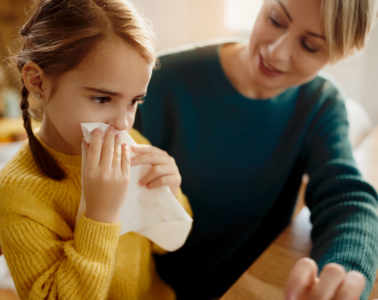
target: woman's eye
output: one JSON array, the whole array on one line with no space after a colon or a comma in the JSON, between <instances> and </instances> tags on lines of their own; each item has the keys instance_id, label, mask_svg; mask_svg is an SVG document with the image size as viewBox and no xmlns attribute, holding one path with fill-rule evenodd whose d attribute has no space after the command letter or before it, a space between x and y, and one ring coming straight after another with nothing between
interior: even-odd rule
<instances>
[{"instance_id":1,"label":"woman's eye","mask_svg":"<svg viewBox=\"0 0 378 300\"><path fill-rule=\"evenodd\" d=\"M103 104L107 103L111 101L111 98L109 97L103 96L99 96L97 97L92 97L92 100L96 102L97 103Z\"/></svg>"},{"instance_id":2,"label":"woman's eye","mask_svg":"<svg viewBox=\"0 0 378 300\"><path fill-rule=\"evenodd\" d=\"M283 25L276 20L275 18L271 17L269 17L269 19L272 25L278 28L282 28L285 26Z\"/></svg>"},{"instance_id":3,"label":"woman's eye","mask_svg":"<svg viewBox=\"0 0 378 300\"><path fill-rule=\"evenodd\" d=\"M306 50L311 53L315 53L319 51L319 49L311 46L307 43L306 42L305 40L302 40L302 45L305 49Z\"/></svg>"}]
</instances>

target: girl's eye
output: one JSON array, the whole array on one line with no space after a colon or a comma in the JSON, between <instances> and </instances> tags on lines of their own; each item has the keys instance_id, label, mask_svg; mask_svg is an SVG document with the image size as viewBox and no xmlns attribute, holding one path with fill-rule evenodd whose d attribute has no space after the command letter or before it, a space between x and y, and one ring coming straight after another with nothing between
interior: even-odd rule
<instances>
[{"instance_id":1,"label":"girl's eye","mask_svg":"<svg viewBox=\"0 0 378 300\"><path fill-rule=\"evenodd\" d=\"M132 100L132 105L134 106L136 104L141 104L146 100L142 97L140 98L136 98Z\"/></svg>"},{"instance_id":2,"label":"girl's eye","mask_svg":"<svg viewBox=\"0 0 378 300\"><path fill-rule=\"evenodd\" d=\"M111 101L111 98L109 97L103 96L99 96L97 97L92 97L92 100L97 103L102 104L103 104L107 103Z\"/></svg>"}]
</instances>

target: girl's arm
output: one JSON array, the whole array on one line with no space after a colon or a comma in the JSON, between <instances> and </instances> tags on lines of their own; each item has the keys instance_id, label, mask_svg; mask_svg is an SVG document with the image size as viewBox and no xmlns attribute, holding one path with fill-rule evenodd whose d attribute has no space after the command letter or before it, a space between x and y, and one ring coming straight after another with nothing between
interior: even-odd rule
<instances>
[{"instance_id":1,"label":"girl's arm","mask_svg":"<svg viewBox=\"0 0 378 300\"><path fill-rule=\"evenodd\" d=\"M21 299L107 299L108 290L111 283L120 231L120 224L101 223L82 216L78 221L71 238L62 237L42 224L28 217L11 213L1 216L0 242L18 293ZM20 193L5 196L12 197L11 201L17 201Z\"/></svg>"}]
</instances>

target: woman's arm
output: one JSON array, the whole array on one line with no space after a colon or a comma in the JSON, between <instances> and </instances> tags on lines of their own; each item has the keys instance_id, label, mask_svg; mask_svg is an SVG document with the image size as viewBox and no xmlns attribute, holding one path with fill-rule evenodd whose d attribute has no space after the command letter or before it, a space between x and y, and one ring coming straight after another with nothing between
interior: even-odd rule
<instances>
[{"instance_id":1,"label":"woman's arm","mask_svg":"<svg viewBox=\"0 0 378 300\"><path fill-rule=\"evenodd\" d=\"M306 138L306 145L304 151L306 155L307 169L310 179L306 194L306 202L311 211L311 220L313 227L311 235L313 243L311 255L317 263L320 272L328 263L336 263L344 267L346 271L355 270L363 274L367 280L366 288L361 299L367 299L373 284L378 261L377 253L378 237L377 196L376 191L362 179L353 157L351 146L348 139L348 121L344 103L336 88L328 86L327 98L318 100L322 103L317 115Z\"/></svg>"}]
</instances>

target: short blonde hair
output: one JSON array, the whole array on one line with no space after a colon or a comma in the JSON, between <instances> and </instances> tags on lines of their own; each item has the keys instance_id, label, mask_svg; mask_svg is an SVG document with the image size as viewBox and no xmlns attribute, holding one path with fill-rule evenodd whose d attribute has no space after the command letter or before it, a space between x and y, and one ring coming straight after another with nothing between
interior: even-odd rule
<instances>
[{"instance_id":1,"label":"short blonde hair","mask_svg":"<svg viewBox=\"0 0 378 300\"><path fill-rule=\"evenodd\" d=\"M352 54L356 50L360 50L365 46L368 35L372 28L377 18L377 0L322 0L321 6L322 4L323 21L326 39L329 46L329 53L331 61L334 61Z\"/></svg>"}]
</instances>

